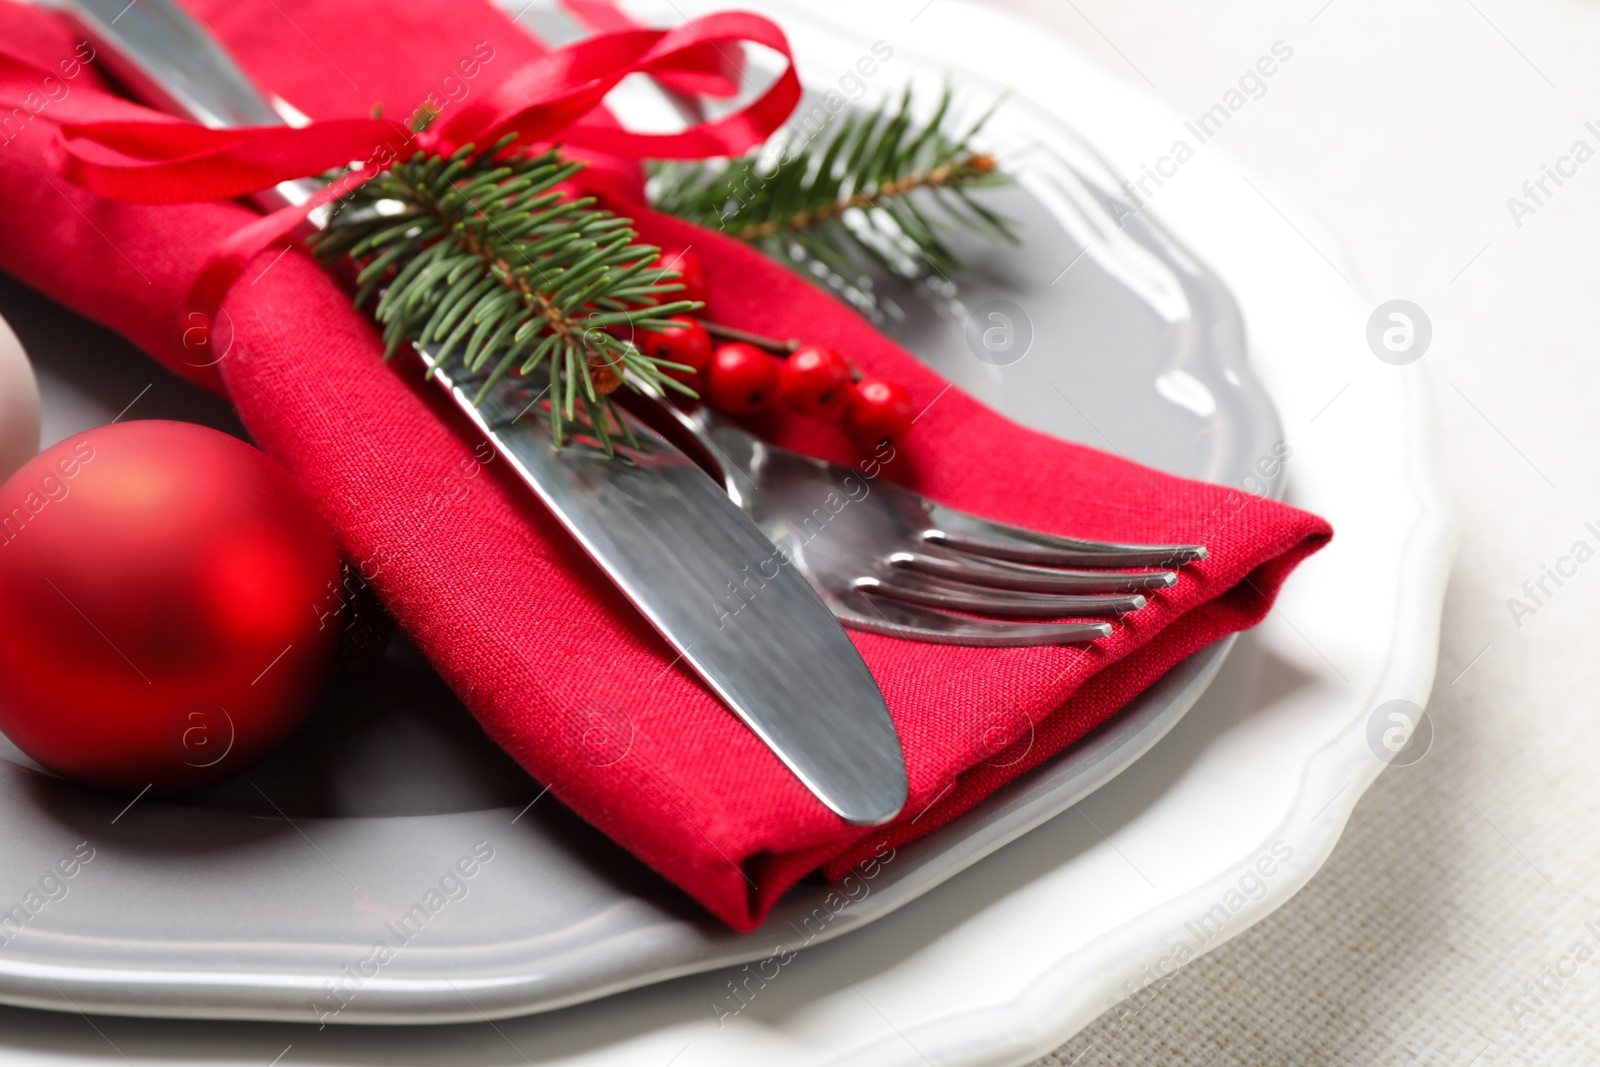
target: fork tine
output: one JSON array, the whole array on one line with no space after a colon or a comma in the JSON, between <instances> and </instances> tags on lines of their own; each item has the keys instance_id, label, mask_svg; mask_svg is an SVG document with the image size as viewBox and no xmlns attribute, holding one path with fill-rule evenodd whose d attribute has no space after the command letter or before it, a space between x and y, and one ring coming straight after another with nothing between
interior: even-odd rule
<instances>
[{"instance_id":1,"label":"fork tine","mask_svg":"<svg viewBox=\"0 0 1600 1067\"><path fill-rule=\"evenodd\" d=\"M897 552L889 555L889 562L896 567L950 580L989 588L1060 594L1127 593L1168 588L1176 583L1178 576L1174 571L1155 571L1135 573L1112 571L1064 570L949 553L927 552Z\"/></svg>"},{"instance_id":2,"label":"fork tine","mask_svg":"<svg viewBox=\"0 0 1600 1067\"><path fill-rule=\"evenodd\" d=\"M1180 565L1206 558L1207 550L1199 545L1138 545L1080 541L1052 538L1053 544L1033 543L1026 539L1006 540L977 537L945 530L930 529L922 534L926 541L976 557L1044 566L1087 567L1139 567Z\"/></svg>"},{"instance_id":3,"label":"fork tine","mask_svg":"<svg viewBox=\"0 0 1600 1067\"><path fill-rule=\"evenodd\" d=\"M852 584L860 592L938 609L1004 617L1044 619L1065 617L1118 615L1142 609L1148 603L1142 595L1069 596L1013 591L994 591L951 583L911 573L904 573L887 580L874 577L860 577Z\"/></svg>"},{"instance_id":4,"label":"fork tine","mask_svg":"<svg viewBox=\"0 0 1600 1067\"><path fill-rule=\"evenodd\" d=\"M1202 545L1148 545L1105 542L1055 536L978 518L942 505L935 505L928 510L932 526L921 534L924 541L983 558L1047 566L1086 567L1170 567L1205 559L1208 550Z\"/></svg>"},{"instance_id":5,"label":"fork tine","mask_svg":"<svg viewBox=\"0 0 1600 1067\"><path fill-rule=\"evenodd\" d=\"M1051 645L1085 645L1112 634L1112 626L1104 622L1024 623L957 616L891 599L870 599L862 594L866 610L852 612L848 624L855 628L916 641L984 647L1033 647Z\"/></svg>"}]
</instances>

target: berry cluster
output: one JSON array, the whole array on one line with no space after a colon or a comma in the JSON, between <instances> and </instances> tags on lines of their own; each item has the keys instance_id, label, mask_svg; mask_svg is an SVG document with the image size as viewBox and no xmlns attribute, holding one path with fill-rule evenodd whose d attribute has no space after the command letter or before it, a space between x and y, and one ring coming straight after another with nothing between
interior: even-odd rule
<instances>
[{"instance_id":1,"label":"berry cluster","mask_svg":"<svg viewBox=\"0 0 1600 1067\"><path fill-rule=\"evenodd\" d=\"M857 448L868 453L884 442L896 442L908 432L916 415L909 393L901 384L886 379L862 376L847 359L831 349L818 345L795 346L706 323L688 315L673 317L673 327L640 335L639 346L648 356L693 368L688 372L667 372L680 381L696 389L710 404L733 415L749 415L770 407L776 400L797 414L818 417L838 415L845 434ZM662 250L656 265L677 273L684 291L675 298L704 302L707 294L706 276L697 256L687 250ZM713 335L740 338L714 344Z\"/></svg>"}]
</instances>

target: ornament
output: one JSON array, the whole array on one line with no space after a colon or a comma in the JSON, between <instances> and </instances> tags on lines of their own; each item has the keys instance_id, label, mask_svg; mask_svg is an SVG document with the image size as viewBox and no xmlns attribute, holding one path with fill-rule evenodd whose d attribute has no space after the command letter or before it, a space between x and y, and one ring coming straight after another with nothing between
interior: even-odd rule
<instances>
[{"instance_id":1,"label":"ornament","mask_svg":"<svg viewBox=\"0 0 1600 1067\"><path fill-rule=\"evenodd\" d=\"M34 376L21 344L4 320L0 318L0 481L6 479L39 450L40 412L39 396Z\"/></svg>"},{"instance_id":2,"label":"ornament","mask_svg":"<svg viewBox=\"0 0 1600 1067\"><path fill-rule=\"evenodd\" d=\"M829 348L811 345L798 348L784 361L779 375L779 391L785 405L798 414L815 416L826 413L842 401L851 383L852 375L849 362Z\"/></svg>"},{"instance_id":3,"label":"ornament","mask_svg":"<svg viewBox=\"0 0 1600 1067\"><path fill-rule=\"evenodd\" d=\"M338 604L340 563L331 535L308 499L283 470L255 448L209 428L171 421L136 421L92 429L44 450L0 486L0 707L0 728L19 748L47 768L82 784L123 792L173 793L207 785L249 767L287 738L302 721L331 671L341 631Z\"/></svg>"},{"instance_id":4,"label":"ornament","mask_svg":"<svg viewBox=\"0 0 1600 1067\"><path fill-rule=\"evenodd\" d=\"M773 357L752 344L735 342L718 346L713 353L707 374L707 397L713 405L733 414L751 414L768 406L776 396L779 378L779 364Z\"/></svg>"},{"instance_id":5,"label":"ornament","mask_svg":"<svg viewBox=\"0 0 1600 1067\"><path fill-rule=\"evenodd\" d=\"M897 441L908 433L917 414L908 391L900 384L881 378L865 378L852 387L844 402L842 422L845 435L862 451L870 451L885 442Z\"/></svg>"}]
</instances>

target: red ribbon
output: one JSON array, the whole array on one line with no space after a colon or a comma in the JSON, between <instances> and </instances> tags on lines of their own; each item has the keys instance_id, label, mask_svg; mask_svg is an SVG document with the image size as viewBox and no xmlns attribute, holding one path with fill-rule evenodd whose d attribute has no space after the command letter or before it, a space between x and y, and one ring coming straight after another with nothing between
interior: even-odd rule
<instances>
[{"instance_id":1,"label":"red ribbon","mask_svg":"<svg viewBox=\"0 0 1600 1067\"><path fill-rule=\"evenodd\" d=\"M652 76L664 88L690 96L732 97L738 94L744 68L742 52L725 50L708 43L701 54L695 56L689 69L658 72ZM638 28L640 24L618 8L613 0L561 0L562 6L593 33L606 33L621 29Z\"/></svg>"},{"instance_id":2,"label":"red ribbon","mask_svg":"<svg viewBox=\"0 0 1600 1067\"><path fill-rule=\"evenodd\" d=\"M229 287L252 258L289 235L316 207L345 194L415 148L448 154L469 143L485 147L514 132L525 147L554 143L625 157L691 159L738 155L763 142L791 113L802 93L786 37L772 21L743 11L704 16L667 31L623 27L547 53L516 70L485 99L467 105L420 134L397 122L381 118L321 120L297 129L280 126L215 129L178 121L135 121L62 124L49 150L50 165L76 184L112 200L164 203L233 198L360 161L362 165L303 205L278 211L236 232L211 256L189 293L182 319L188 325L198 313L208 323ZM600 106L608 93L629 74L715 80L726 75L739 43L760 44L784 56L786 69L760 97L732 114L673 133L641 133L622 128Z\"/></svg>"}]
</instances>

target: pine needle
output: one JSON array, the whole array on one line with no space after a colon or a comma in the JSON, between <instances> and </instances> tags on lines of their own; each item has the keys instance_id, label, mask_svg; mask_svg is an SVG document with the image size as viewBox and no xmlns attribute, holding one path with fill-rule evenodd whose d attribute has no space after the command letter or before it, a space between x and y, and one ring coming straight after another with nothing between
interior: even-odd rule
<instances>
[{"instance_id":1,"label":"pine needle","mask_svg":"<svg viewBox=\"0 0 1600 1067\"><path fill-rule=\"evenodd\" d=\"M655 208L733 236L798 267L808 260L854 284L878 268L908 280L958 272L963 264L947 242L945 232L958 225L1007 242L1019 239L1012 222L969 199L972 190L1008 182L993 157L971 147L990 114L963 128L953 119L951 90L945 88L929 121L915 121L910 92L868 114L843 113L822 133L808 141L802 130L792 129L764 151L722 163L663 163L651 168Z\"/></svg>"},{"instance_id":2,"label":"pine needle","mask_svg":"<svg viewBox=\"0 0 1600 1067\"><path fill-rule=\"evenodd\" d=\"M682 289L677 274L652 268L660 249L636 243L631 221L594 207L592 198L570 199L557 187L583 169L552 150L533 156L514 154L509 136L484 152L467 145L448 158L424 152L397 164L345 197L337 222L313 238L313 251L325 261L347 256L359 266L357 304L370 305L384 335L388 359L406 342L428 347L439 367L454 359L469 378L492 366L477 391L477 403L509 372L529 374L547 367L553 434L558 445L568 436L567 423L581 421L610 452L615 427L624 426L610 395L624 385L689 392L664 372L677 366L647 355L622 338L666 327L668 319L700 306L669 297Z\"/></svg>"}]
</instances>

